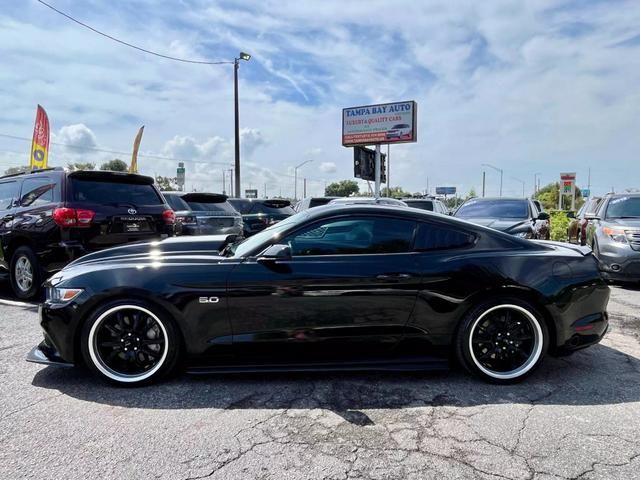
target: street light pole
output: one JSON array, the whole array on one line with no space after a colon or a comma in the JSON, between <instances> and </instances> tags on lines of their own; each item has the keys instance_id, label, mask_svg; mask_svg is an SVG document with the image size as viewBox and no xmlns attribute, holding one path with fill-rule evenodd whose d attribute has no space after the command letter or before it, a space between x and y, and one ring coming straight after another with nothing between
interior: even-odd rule
<instances>
[{"instance_id":1,"label":"street light pole","mask_svg":"<svg viewBox=\"0 0 640 480\"><path fill-rule=\"evenodd\" d=\"M490 164L481 164L481 166L486 167L492 168L494 170L500 173L500 179L499 196L502 197L503 189L503 170Z\"/></svg>"},{"instance_id":2,"label":"street light pole","mask_svg":"<svg viewBox=\"0 0 640 480\"><path fill-rule=\"evenodd\" d=\"M248 61L252 56L244 52L240 52L239 57L234 59L234 98L235 142L235 189L235 197L240 198L240 152L239 120L239 110L238 87L238 79L239 61L242 60Z\"/></svg>"},{"instance_id":3,"label":"street light pole","mask_svg":"<svg viewBox=\"0 0 640 480\"><path fill-rule=\"evenodd\" d=\"M304 165L313 161L313 159L309 159L301 163L294 168L294 200L298 201L297 200L297 173L298 169Z\"/></svg>"},{"instance_id":4,"label":"street light pole","mask_svg":"<svg viewBox=\"0 0 640 480\"><path fill-rule=\"evenodd\" d=\"M534 176L534 194L535 196L538 192L538 176L542 174L540 173L535 173Z\"/></svg>"}]
</instances>

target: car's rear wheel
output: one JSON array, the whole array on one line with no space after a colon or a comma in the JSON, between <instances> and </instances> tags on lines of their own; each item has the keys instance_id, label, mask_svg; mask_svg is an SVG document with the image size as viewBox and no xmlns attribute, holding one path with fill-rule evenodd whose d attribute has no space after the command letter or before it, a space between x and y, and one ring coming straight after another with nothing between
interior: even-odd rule
<instances>
[{"instance_id":1,"label":"car's rear wheel","mask_svg":"<svg viewBox=\"0 0 640 480\"><path fill-rule=\"evenodd\" d=\"M471 311L463 320L456 337L456 351L459 362L470 372L486 381L505 384L518 382L533 372L540 364L548 348L549 336L547 327L540 313L530 303L514 298L504 298L497 301L483 303Z\"/></svg>"},{"instance_id":2,"label":"car's rear wheel","mask_svg":"<svg viewBox=\"0 0 640 480\"><path fill-rule=\"evenodd\" d=\"M157 308L144 302L136 301L116 301L108 304L96 310L83 326L81 337L81 349L86 364L106 381L123 386L135 386L154 382L167 376L175 371L179 357L180 345L179 335L172 319Z\"/></svg>"},{"instance_id":3,"label":"car's rear wheel","mask_svg":"<svg viewBox=\"0 0 640 480\"><path fill-rule=\"evenodd\" d=\"M26 246L22 246L17 248L11 257L10 274L10 282L16 296L22 299L31 299L37 296L40 290L40 286L42 282L42 271L36 255L30 247Z\"/></svg>"}]
</instances>

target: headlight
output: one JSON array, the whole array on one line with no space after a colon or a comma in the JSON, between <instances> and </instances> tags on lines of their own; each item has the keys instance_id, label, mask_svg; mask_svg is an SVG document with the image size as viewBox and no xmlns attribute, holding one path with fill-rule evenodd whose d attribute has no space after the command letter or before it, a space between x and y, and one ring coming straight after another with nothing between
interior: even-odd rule
<instances>
[{"instance_id":1,"label":"headlight","mask_svg":"<svg viewBox=\"0 0 640 480\"><path fill-rule=\"evenodd\" d=\"M623 229L606 227L603 227L602 231L604 235L609 236L613 241L623 243L627 243L627 240L625 232Z\"/></svg>"},{"instance_id":2,"label":"headlight","mask_svg":"<svg viewBox=\"0 0 640 480\"><path fill-rule=\"evenodd\" d=\"M51 303L63 304L71 301L83 292L83 289L63 288L49 287L46 291L46 300Z\"/></svg>"},{"instance_id":3,"label":"headlight","mask_svg":"<svg viewBox=\"0 0 640 480\"><path fill-rule=\"evenodd\" d=\"M519 238L527 238L525 239L531 238L531 235L529 231L525 231L521 232L518 232L513 235Z\"/></svg>"}]
</instances>

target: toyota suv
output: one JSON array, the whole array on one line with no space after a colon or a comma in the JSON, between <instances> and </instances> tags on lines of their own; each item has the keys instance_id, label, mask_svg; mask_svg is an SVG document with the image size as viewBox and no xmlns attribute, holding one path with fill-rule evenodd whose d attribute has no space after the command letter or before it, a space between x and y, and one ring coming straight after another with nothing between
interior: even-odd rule
<instances>
[{"instance_id":1,"label":"toyota suv","mask_svg":"<svg viewBox=\"0 0 640 480\"><path fill-rule=\"evenodd\" d=\"M57 168L0 177L0 268L7 271L12 288L19 298L28 299L37 296L42 283L50 273L59 270L71 261L87 253L130 242L151 239L158 239L174 235L175 214L166 203L150 177L120 172L100 171L67 171Z\"/></svg>"}]
</instances>

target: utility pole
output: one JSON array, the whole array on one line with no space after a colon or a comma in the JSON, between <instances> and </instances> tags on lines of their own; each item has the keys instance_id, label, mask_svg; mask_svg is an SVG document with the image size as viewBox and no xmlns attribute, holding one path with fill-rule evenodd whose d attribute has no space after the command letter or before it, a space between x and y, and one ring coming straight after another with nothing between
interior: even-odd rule
<instances>
[{"instance_id":1,"label":"utility pole","mask_svg":"<svg viewBox=\"0 0 640 480\"><path fill-rule=\"evenodd\" d=\"M233 169L229 169L230 179L230 194L229 196L233 197L234 195L233 174L234 170Z\"/></svg>"},{"instance_id":2,"label":"utility pole","mask_svg":"<svg viewBox=\"0 0 640 480\"><path fill-rule=\"evenodd\" d=\"M225 171L223 168L222 173L222 194L225 195L226 193L226 184Z\"/></svg>"},{"instance_id":3,"label":"utility pole","mask_svg":"<svg viewBox=\"0 0 640 480\"><path fill-rule=\"evenodd\" d=\"M267 183L264 183L264 197L265 199L268 198L267 195Z\"/></svg>"},{"instance_id":4,"label":"utility pole","mask_svg":"<svg viewBox=\"0 0 640 480\"><path fill-rule=\"evenodd\" d=\"M306 195L307 187L307 180L305 177L303 180L303 198L306 198L307 194Z\"/></svg>"},{"instance_id":5,"label":"utility pole","mask_svg":"<svg viewBox=\"0 0 640 480\"><path fill-rule=\"evenodd\" d=\"M483 169L482 176L482 198L486 197L485 196L486 178L486 173Z\"/></svg>"},{"instance_id":6,"label":"utility pole","mask_svg":"<svg viewBox=\"0 0 640 480\"><path fill-rule=\"evenodd\" d=\"M376 144L375 149L375 183L374 196L377 200L380 196L380 191L381 169L381 161L380 144Z\"/></svg>"}]
</instances>

